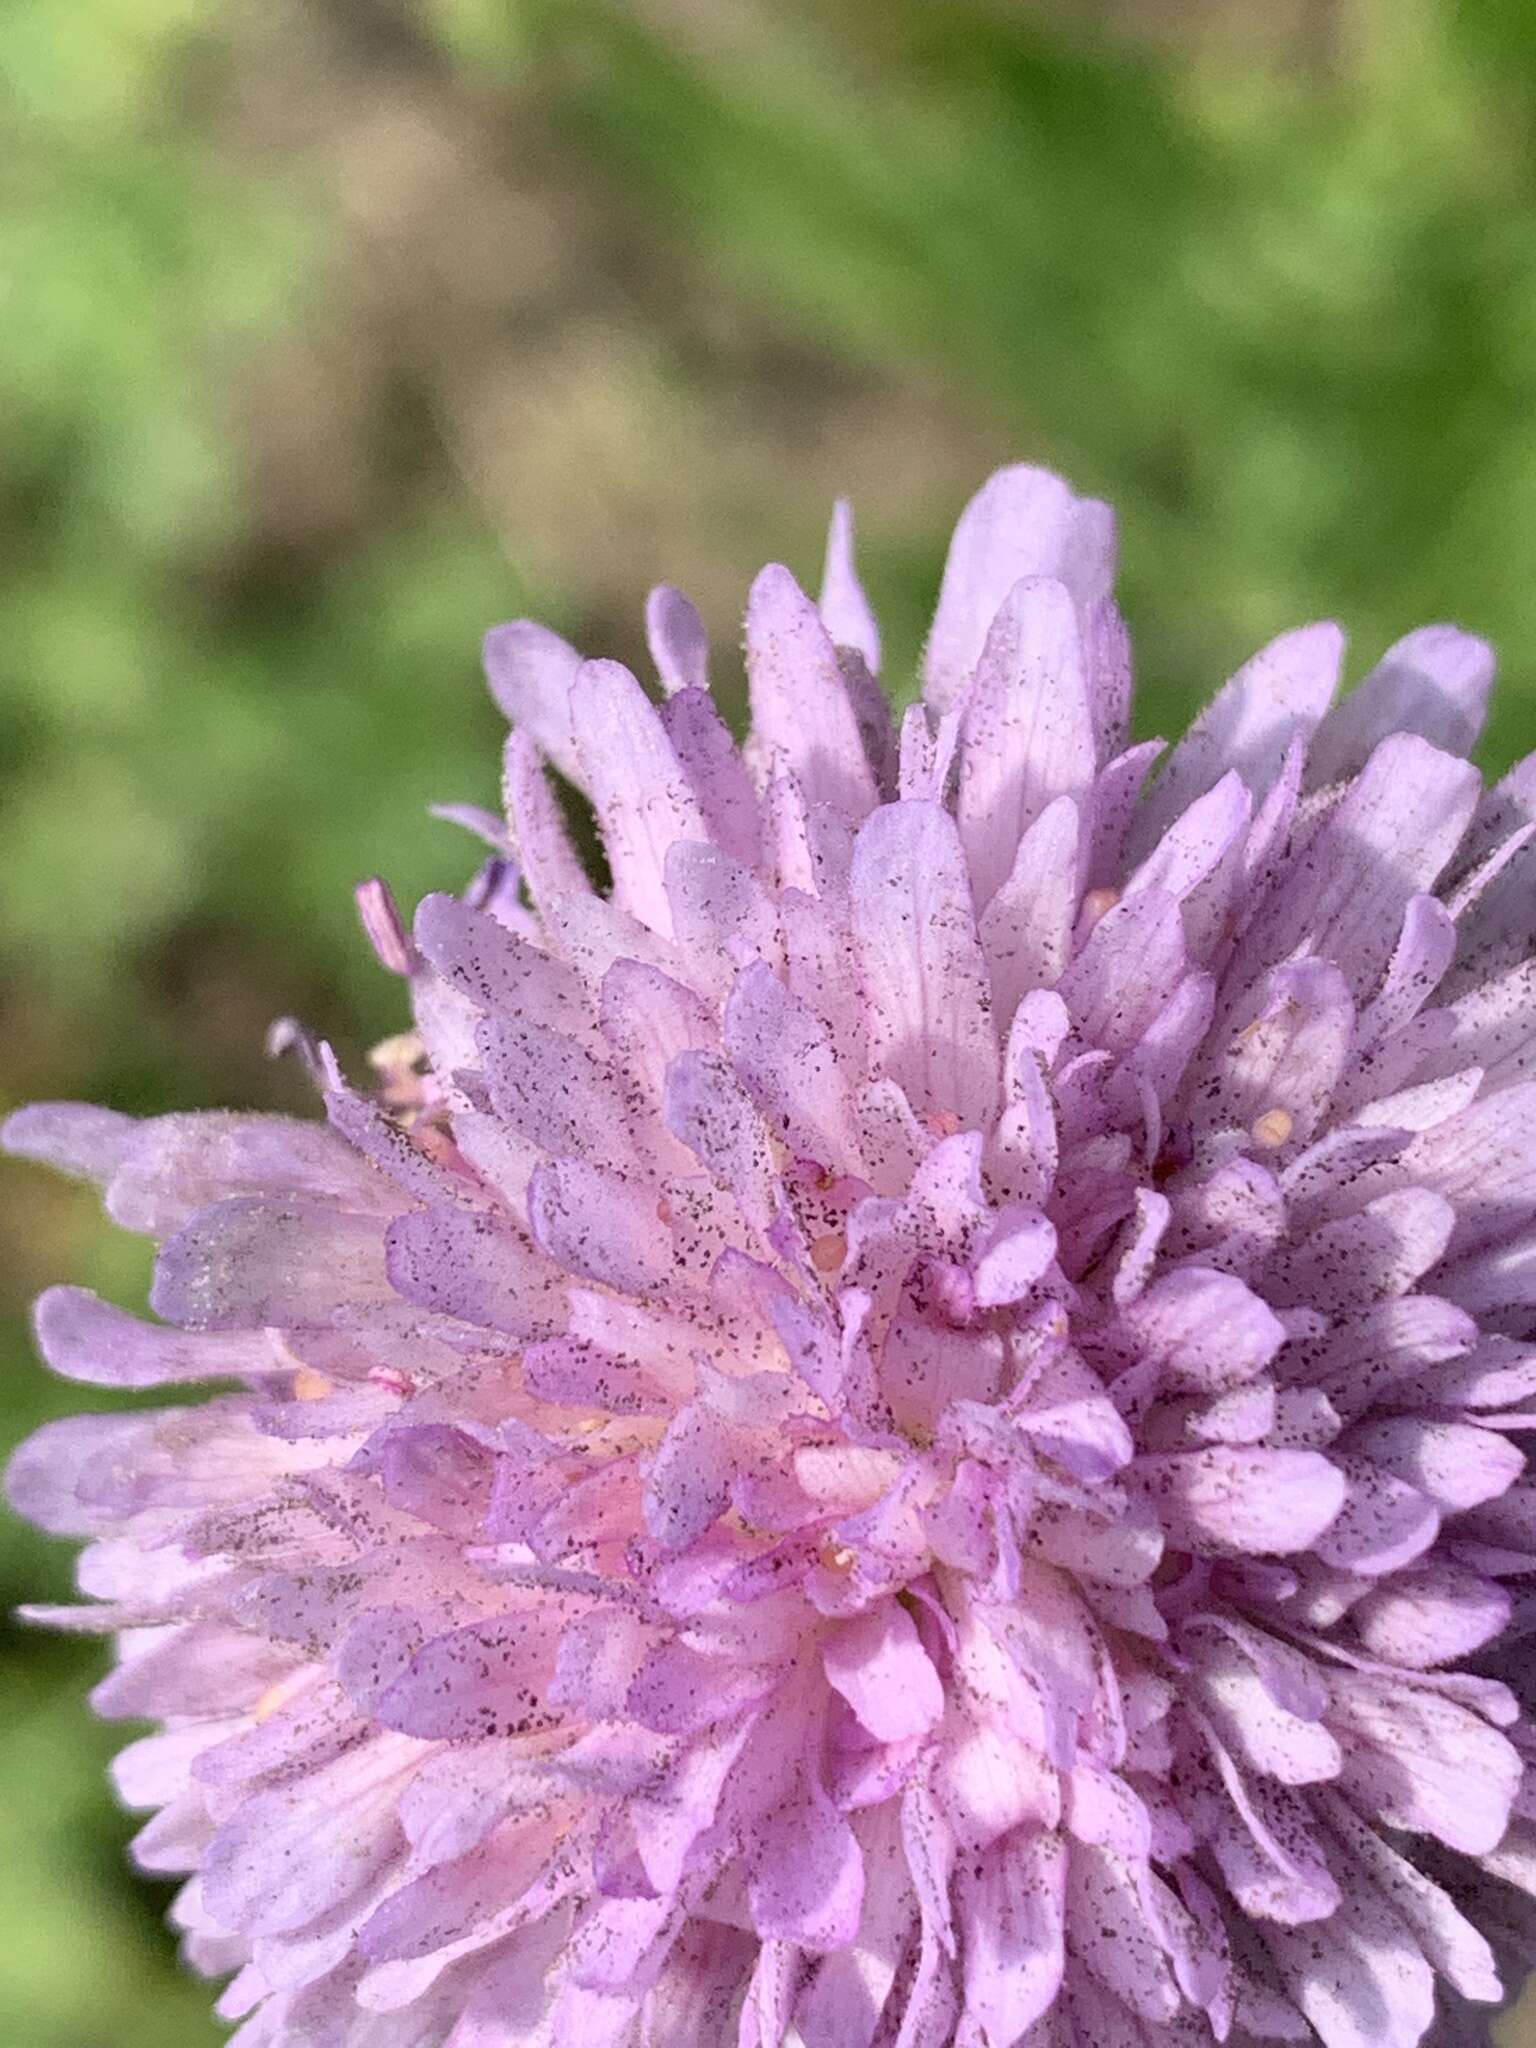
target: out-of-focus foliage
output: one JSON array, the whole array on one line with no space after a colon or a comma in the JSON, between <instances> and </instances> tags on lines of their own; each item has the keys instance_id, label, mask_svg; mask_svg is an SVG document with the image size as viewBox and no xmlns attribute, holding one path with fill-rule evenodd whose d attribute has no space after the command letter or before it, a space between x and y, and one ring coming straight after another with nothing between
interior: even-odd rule
<instances>
[{"instance_id":1,"label":"out-of-focus foliage","mask_svg":"<svg viewBox=\"0 0 1536 2048\"><path fill-rule=\"evenodd\" d=\"M424 811L430 798L494 798L497 725L475 678L478 629L533 608L591 647L637 659L639 596L663 574L693 586L727 645L749 572L774 553L812 574L827 498L851 489L899 689L911 672L953 511L987 466L1018 454L1054 461L1120 505L1148 725L1169 726L1262 637L1310 615L1342 617L1363 663L1410 624L1450 615L1500 641L1508 670L1487 758L1498 765L1536 740L1536 390L1536 43L1524 0L1098 0L757 0L71 0L13 0L0 46L0 1007L7 1096L86 1094L135 1110L226 1101L301 1103L297 1078L260 1055L265 1022L293 1010L328 1029L351 1062L398 1021L398 993L357 937L348 885L377 869L408 899L463 875L475 853ZM17 2048L195 2048L216 2038L203 1989L180 1981L156 1922L166 1898L130 1880L100 1770L119 1733L93 1728L78 1701L100 1652L7 1630L0 1667L0 2040ZM28 1362L22 1302L62 1276L141 1299L144 1252L101 1226L88 1196L6 1167L3 1438L72 1403ZM57 1547L7 1527L0 1555L3 1600L62 1596L69 1567Z\"/></svg>"}]
</instances>

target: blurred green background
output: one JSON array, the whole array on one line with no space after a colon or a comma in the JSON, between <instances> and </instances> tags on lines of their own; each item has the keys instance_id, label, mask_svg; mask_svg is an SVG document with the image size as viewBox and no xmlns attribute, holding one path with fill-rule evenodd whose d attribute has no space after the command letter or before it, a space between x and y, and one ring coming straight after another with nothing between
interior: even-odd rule
<instances>
[{"instance_id":1,"label":"blurred green background","mask_svg":"<svg viewBox=\"0 0 1536 2048\"><path fill-rule=\"evenodd\" d=\"M1019 455L1052 461L1120 506L1146 727L1168 726L1268 634L1325 613L1350 626L1358 669L1412 623L1449 615L1500 641L1507 673L1486 756L1497 767L1536 740L1536 163L1536 22L1523 0L824 0L632 0L610 6L521 0L8 0L0 36L0 1015L6 1097L84 1095L127 1108L302 1102L294 1074L260 1053L268 1019L292 1011L324 1026L351 1059L400 1023L400 998L357 934L349 884L379 870L406 901L466 874L475 849L425 812L430 799L495 800L498 724L476 675L480 629L532 609L594 650L639 659L642 593L663 575L690 587L729 646L750 572L772 556L814 575L830 497L851 491L898 688L910 677L953 513L991 465ZM181 1981L158 1923L166 1893L131 1880L100 1770L122 1733L95 1728L80 1701L100 1653L6 1627L0 1666L0 2033L5 2048L197 2048L216 2039L205 1988ZM23 1304L56 1278L141 1298L147 1260L75 1189L7 1164L1 1247L5 1439L72 1402L30 1363ZM0 1604L66 1593L64 1550L6 1527Z\"/></svg>"}]
</instances>

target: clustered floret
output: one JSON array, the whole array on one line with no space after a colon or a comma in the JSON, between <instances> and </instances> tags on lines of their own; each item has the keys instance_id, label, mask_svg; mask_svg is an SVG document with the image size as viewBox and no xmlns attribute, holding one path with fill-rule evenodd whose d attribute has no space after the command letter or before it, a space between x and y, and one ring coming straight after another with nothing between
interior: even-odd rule
<instances>
[{"instance_id":1,"label":"clustered floret","mask_svg":"<svg viewBox=\"0 0 1536 2048\"><path fill-rule=\"evenodd\" d=\"M1342 636L1324 624L1282 635L1232 678L1174 751L1126 743L1131 681L1107 509L1033 469L989 481L957 527L926 657L926 697L892 726L845 512L835 518L819 604L778 566L757 577L745 621L752 733L739 750L711 698L704 627L678 591L653 592L646 619L661 693L526 621L488 636L489 680L509 717L505 819L463 811L493 855L464 897L428 896L408 933L382 883L359 898L381 959L408 980L416 1030L379 1049L366 1091L300 1031L327 1121L35 1106L6 1126L9 1147L103 1181L111 1216L162 1241L148 1325L72 1286L40 1300L40 1347L60 1374L117 1388L214 1382L203 1401L50 1424L11 1467L14 1504L48 1528L85 1537L79 1606L36 1616L118 1637L98 1711L161 1724L117 1760L146 1869L186 1874L174 1918L255 2048L1140 2048L1279 2042L1362 2048L1479 2042L1536 1955L1536 1749L1528 1671L1536 1508L1520 1445L1536 1421L1535 756L1486 795L1469 761L1493 672L1483 643L1447 626L1411 633L1334 709ZM549 765L589 799L613 881L600 889L568 834Z\"/></svg>"}]
</instances>

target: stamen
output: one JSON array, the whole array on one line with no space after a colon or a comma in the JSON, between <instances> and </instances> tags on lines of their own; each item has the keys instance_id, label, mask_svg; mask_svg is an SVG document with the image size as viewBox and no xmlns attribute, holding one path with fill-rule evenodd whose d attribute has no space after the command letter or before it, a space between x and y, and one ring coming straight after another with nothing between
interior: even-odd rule
<instances>
[{"instance_id":1,"label":"stamen","mask_svg":"<svg viewBox=\"0 0 1536 2048\"><path fill-rule=\"evenodd\" d=\"M848 1249L846 1236L841 1232L829 1232L812 1239L810 1247L811 1260L817 1271L825 1276L837 1271L846 1260Z\"/></svg>"},{"instance_id":2,"label":"stamen","mask_svg":"<svg viewBox=\"0 0 1536 2048\"><path fill-rule=\"evenodd\" d=\"M1277 1105L1261 1114L1251 1126L1250 1135L1254 1144L1261 1149L1276 1150L1284 1146L1290 1138L1294 1127L1294 1118L1291 1112Z\"/></svg>"},{"instance_id":3,"label":"stamen","mask_svg":"<svg viewBox=\"0 0 1536 2048\"><path fill-rule=\"evenodd\" d=\"M1088 891L1083 898L1080 917L1080 925L1084 936L1091 932L1107 913L1116 907L1120 900L1120 892L1114 888L1101 886Z\"/></svg>"}]
</instances>

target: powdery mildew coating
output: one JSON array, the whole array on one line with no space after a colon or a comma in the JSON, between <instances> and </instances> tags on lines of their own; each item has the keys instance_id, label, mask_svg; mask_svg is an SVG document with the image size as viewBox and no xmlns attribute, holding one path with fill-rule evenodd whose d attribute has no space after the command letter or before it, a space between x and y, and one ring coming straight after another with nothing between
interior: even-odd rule
<instances>
[{"instance_id":1,"label":"powdery mildew coating","mask_svg":"<svg viewBox=\"0 0 1536 2048\"><path fill-rule=\"evenodd\" d=\"M163 1241L148 1325L72 1287L43 1296L37 1329L55 1370L97 1385L219 1384L202 1404L53 1424L18 1454L11 1497L45 1527L86 1537L79 1607L39 1617L119 1637L98 1709L162 1724L118 1759L146 1868L187 1874L174 1914L244 2048L901 2048L1085 2048L1318 2041L1331 2048L1477 2043L1532 1959L1536 1797L1526 1660L1536 1509L1520 1446L1536 1419L1536 1004L1531 985L1536 757L1486 795L1468 761L1492 676L1484 645L1449 626L1412 633L1335 709L1341 635L1316 625L1274 641L1232 680L1174 750L1125 745L1130 678L1108 511L1038 470L996 475L959 521L927 654L926 700L892 729L845 513L835 519L819 605L780 567L757 578L746 618L752 735L739 752L712 704L698 614L665 588L646 614L662 696L525 621L491 633L487 668L510 719L505 822L469 812L496 855L464 898L428 897L408 937L381 884L360 896L380 957L409 981L417 1033L382 1048L366 1093L306 1039L328 1122L34 1107L7 1126L10 1147L101 1180L114 1217ZM562 826L546 762L588 793L614 880L596 891Z\"/></svg>"}]
</instances>

